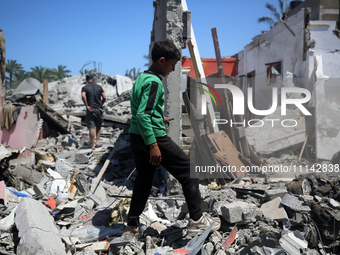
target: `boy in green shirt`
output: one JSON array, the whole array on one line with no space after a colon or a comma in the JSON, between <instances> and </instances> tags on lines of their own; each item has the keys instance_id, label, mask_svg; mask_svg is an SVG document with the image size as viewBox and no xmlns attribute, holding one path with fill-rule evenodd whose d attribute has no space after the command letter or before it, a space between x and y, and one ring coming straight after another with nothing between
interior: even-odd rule
<instances>
[{"instance_id":1,"label":"boy in green shirt","mask_svg":"<svg viewBox=\"0 0 340 255\"><path fill-rule=\"evenodd\" d=\"M175 70L175 65L180 59L181 53L172 42L167 40L156 42L152 50L152 64L148 70L139 75L132 89L131 96L131 110L132 114L130 132L131 147L133 151L137 174L134 186L131 204L128 216L127 227L123 235L138 235L139 217L143 211L151 190L156 166L161 165L175 177L182 186L183 192L187 203L190 216L188 227L188 234L193 235L201 234L204 230L212 224L213 220L207 215L203 215L201 208L201 197L199 189L199 183L197 178L190 178L190 159L177 144L173 142L171 138L167 136L165 124L170 124L170 122L164 115L164 89L161 76L166 77L170 72ZM217 217L213 230L217 230L220 226L220 222Z\"/></svg>"}]
</instances>

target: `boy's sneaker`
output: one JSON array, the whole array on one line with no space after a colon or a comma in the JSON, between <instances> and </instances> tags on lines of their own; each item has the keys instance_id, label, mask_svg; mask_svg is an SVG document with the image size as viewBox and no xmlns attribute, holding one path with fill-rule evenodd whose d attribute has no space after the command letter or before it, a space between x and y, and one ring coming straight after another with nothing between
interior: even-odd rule
<instances>
[{"instance_id":1,"label":"boy's sneaker","mask_svg":"<svg viewBox=\"0 0 340 255\"><path fill-rule=\"evenodd\" d=\"M122 235L123 236L128 236L135 237L137 240L139 237L139 227L126 226Z\"/></svg>"},{"instance_id":2,"label":"boy's sneaker","mask_svg":"<svg viewBox=\"0 0 340 255\"><path fill-rule=\"evenodd\" d=\"M211 231L215 231L219 229L221 225L221 222L219 217L212 217L206 214L203 214L199 220L195 221L191 219L189 221L187 232L188 235L190 236L194 236L202 234L212 223L216 220L216 221Z\"/></svg>"}]
</instances>

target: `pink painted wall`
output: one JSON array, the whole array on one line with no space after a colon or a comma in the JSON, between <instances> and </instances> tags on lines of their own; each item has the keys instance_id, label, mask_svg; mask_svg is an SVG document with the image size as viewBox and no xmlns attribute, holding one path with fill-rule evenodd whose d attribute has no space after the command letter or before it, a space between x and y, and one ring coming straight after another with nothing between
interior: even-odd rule
<instances>
[{"instance_id":1,"label":"pink painted wall","mask_svg":"<svg viewBox=\"0 0 340 255\"><path fill-rule=\"evenodd\" d=\"M8 130L5 128L0 128L0 132L1 144L8 145L13 149L19 149L24 147L31 148L35 145L38 139L39 131L38 110L36 106L26 106L22 107L16 123Z\"/></svg>"}]
</instances>

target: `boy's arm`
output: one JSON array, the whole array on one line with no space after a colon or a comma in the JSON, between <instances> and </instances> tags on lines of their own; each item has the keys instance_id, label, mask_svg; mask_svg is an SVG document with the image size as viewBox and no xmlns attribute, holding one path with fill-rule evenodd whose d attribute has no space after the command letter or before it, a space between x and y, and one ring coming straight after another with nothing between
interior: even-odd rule
<instances>
[{"instance_id":1,"label":"boy's arm","mask_svg":"<svg viewBox=\"0 0 340 255\"><path fill-rule=\"evenodd\" d=\"M145 144L150 146L150 163L154 165L159 165L161 160L161 153L158 147L154 133L152 127L151 121L151 117L155 107L155 102L157 102L159 97L159 87L158 89L159 84L156 82L152 82L145 85L143 89L143 92L137 112L136 119L137 125L143 138Z\"/></svg>"},{"instance_id":2,"label":"boy's arm","mask_svg":"<svg viewBox=\"0 0 340 255\"><path fill-rule=\"evenodd\" d=\"M82 96L82 100L87 110L91 111L92 113L93 110L90 106L89 107L87 101L86 96L86 92L84 91L83 90L81 94Z\"/></svg>"},{"instance_id":3,"label":"boy's arm","mask_svg":"<svg viewBox=\"0 0 340 255\"><path fill-rule=\"evenodd\" d=\"M106 95L104 91L103 91L101 95L102 97L102 104L104 104L106 100Z\"/></svg>"}]
</instances>

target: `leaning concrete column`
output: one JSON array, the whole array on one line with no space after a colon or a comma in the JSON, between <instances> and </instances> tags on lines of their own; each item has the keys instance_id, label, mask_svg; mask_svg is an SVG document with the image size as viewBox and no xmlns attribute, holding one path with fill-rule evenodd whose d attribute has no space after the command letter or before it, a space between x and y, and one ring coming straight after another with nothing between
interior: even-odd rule
<instances>
[{"instance_id":1,"label":"leaning concrete column","mask_svg":"<svg viewBox=\"0 0 340 255\"><path fill-rule=\"evenodd\" d=\"M168 0L164 1L156 1L156 16L154 22L153 32L154 40L152 43L167 39L173 42L181 52L183 42L182 35L183 28L181 0ZM175 71L170 73L166 79L163 79L163 83L165 90L165 116L175 119L171 121L168 131L168 134L174 142L181 146L182 128L182 121L181 117L182 111L182 93L186 84L182 84L182 73L181 60L176 64Z\"/></svg>"}]
</instances>

